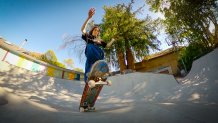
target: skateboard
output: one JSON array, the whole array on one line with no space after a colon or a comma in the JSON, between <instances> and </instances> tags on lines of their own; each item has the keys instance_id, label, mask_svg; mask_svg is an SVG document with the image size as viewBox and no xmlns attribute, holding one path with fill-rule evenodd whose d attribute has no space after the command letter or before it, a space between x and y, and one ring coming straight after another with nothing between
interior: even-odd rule
<instances>
[{"instance_id":1,"label":"skateboard","mask_svg":"<svg viewBox=\"0 0 218 123\"><path fill-rule=\"evenodd\" d=\"M107 64L104 60L98 60L100 61L96 61L93 65L90 72L88 74L88 81L85 85L82 97L81 99L79 108L80 112L83 112L96 111L94 106L97 99L104 85L112 86L111 85L111 81L107 80L107 78L109 75L109 68Z\"/></svg>"}]
</instances>

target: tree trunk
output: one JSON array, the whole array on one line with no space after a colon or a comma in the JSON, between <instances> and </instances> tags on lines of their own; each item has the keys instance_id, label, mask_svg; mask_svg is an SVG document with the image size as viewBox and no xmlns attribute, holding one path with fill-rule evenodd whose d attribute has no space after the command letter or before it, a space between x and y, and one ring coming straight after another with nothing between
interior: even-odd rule
<instances>
[{"instance_id":1,"label":"tree trunk","mask_svg":"<svg viewBox=\"0 0 218 123\"><path fill-rule=\"evenodd\" d=\"M129 43L127 40L125 44L126 46L126 55L127 65L127 69L129 69L134 70L135 68L134 61L134 57L131 49L129 45Z\"/></svg>"},{"instance_id":2,"label":"tree trunk","mask_svg":"<svg viewBox=\"0 0 218 123\"><path fill-rule=\"evenodd\" d=\"M207 40L208 44L211 44L208 46L212 47L216 46L215 45L214 38L214 36L211 32L209 28L209 25L207 24L202 23L204 22L200 22L199 24L203 30L203 32L201 32L207 36ZM211 45L212 45L213 46L211 46Z\"/></svg>"},{"instance_id":3,"label":"tree trunk","mask_svg":"<svg viewBox=\"0 0 218 123\"><path fill-rule=\"evenodd\" d=\"M215 47L218 47L218 25L215 25L215 33L214 37Z\"/></svg>"},{"instance_id":4,"label":"tree trunk","mask_svg":"<svg viewBox=\"0 0 218 123\"><path fill-rule=\"evenodd\" d=\"M118 62L119 64L121 74L124 70L126 70L126 67L124 53L121 51L117 51Z\"/></svg>"}]
</instances>

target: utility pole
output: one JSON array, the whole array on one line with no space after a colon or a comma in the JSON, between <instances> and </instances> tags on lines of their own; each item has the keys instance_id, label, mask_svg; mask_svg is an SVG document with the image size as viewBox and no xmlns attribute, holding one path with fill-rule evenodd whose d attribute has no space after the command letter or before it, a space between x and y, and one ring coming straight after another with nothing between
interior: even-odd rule
<instances>
[{"instance_id":1,"label":"utility pole","mask_svg":"<svg viewBox=\"0 0 218 123\"><path fill-rule=\"evenodd\" d=\"M19 47L19 51L27 42L27 39L26 39L23 41L22 42Z\"/></svg>"}]
</instances>

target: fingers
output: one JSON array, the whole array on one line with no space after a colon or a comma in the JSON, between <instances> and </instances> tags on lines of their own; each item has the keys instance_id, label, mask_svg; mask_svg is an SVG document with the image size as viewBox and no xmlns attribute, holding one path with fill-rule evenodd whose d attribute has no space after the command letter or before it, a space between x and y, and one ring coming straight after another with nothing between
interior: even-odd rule
<instances>
[{"instance_id":1,"label":"fingers","mask_svg":"<svg viewBox=\"0 0 218 123\"><path fill-rule=\"evenodd\" d=\"M95 12L95 8L90 8L90 10L88 11Z\"/></svg>"},{"instance_id":2,"label":"fingers","mask_svg":"<svg viewBox=\"0 0 218 123\"><path fill-rule=\"evenodd\" d=\"M88 14L90 18L95 14L95 8L92 8L90 9Z\"/></svg>"}]
</instances>

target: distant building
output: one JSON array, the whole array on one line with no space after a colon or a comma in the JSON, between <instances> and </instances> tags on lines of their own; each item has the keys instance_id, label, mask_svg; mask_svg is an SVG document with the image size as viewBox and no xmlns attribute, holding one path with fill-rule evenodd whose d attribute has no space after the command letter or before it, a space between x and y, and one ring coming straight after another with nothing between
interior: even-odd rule
<instances>
[{"instance_id":1,"label":"distant building","mask_svg":"<svg viewBox=\"0 0 218 123\"><path fill-rule=\"evenodd\" d=\"M135 70L138 72L145 72L162 73L176 75L178 74L180 70L178 68L178 62L179 52L177 52L172 48L165 50L158 53L153 54L145 57L141 62L135 63ZM180 47L179 49L181 49Z\"/></svg>"}]
</instances>

